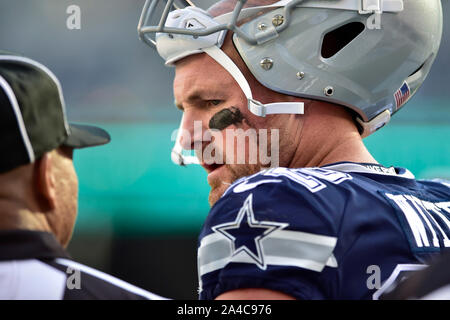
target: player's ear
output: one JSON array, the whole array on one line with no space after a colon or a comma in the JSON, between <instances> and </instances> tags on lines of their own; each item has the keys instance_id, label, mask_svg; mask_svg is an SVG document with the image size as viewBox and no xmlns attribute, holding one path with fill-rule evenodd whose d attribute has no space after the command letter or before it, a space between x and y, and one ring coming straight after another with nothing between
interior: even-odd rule
<instances>
[{"instance_id":1,"label":"player's ear","mask_svg":"<svg viewBox=\"0 0 450 320\"><path fill-rule=\"evenodd\" d=\"M50 153L45 153L40 159L36 161L35 166L36 179L37 185L36 185L39 196L39 200L46 209L51 210L55 209L56 205L56 188L54 172L52 154Z\"/></svg>"}]
</instances>

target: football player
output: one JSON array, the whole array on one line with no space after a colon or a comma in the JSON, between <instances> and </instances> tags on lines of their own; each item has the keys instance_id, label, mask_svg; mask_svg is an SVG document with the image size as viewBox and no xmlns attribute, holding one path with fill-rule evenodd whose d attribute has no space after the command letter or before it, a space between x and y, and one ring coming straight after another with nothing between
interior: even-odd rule
<instances>
[{"instance_id":1,"label":"football player","mask_svg":"<svg viewBox=\"0 0 450 320\"><path fill-rule=\"evenodd\" d=\"M440 47L443 20L440 0L343 0L323 1L293 0L271 1L259 0L219 1L207 11L191 5L183 7L181 1L147 0L138 27L141 40L157 49L167 65L175 66L174 93L177 107L183 111L179 135L171 157L179 164L199 163L206 169L211 190L210 197L211 210L200 233L198 253L200 299L376 299L406 273L423 268L429 259L450 245L450 189L448 184L436 181L418 181L408 169L380 165L364 146L363 139L387 124L392 116L410 100L428 75ZM270 166L260 155L270 149ZM245 146L243 160L239 162L241 144ZM195 155L186 154L186 150L195 150Z\"/></svg>"}]
</instances>

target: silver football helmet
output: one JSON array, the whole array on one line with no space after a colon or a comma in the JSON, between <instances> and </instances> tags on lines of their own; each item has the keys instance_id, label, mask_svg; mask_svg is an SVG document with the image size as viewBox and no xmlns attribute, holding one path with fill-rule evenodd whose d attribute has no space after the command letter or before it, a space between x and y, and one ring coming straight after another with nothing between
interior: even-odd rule
<instances>
[{"instance_id":1,"label":"silver football helmet","mask_svg":"<svg viewBox=\"0 0 450 320\"><path fill-rule=\"evenodd\" d=\"M189 55L205 52L226 68L239 84L247 97L250 111L259 116L277 113L303 114L303 104L283 102L265 105L253 99L249 85L240 71L221 49L227 31L233 32L233 43L249 69L259 82L272 90L289 95L326 101L349 108L355 113L362 137L368 136L389 122L390 118L416 93L428 74L437 54L441 42L443 18L441 0L282 0L266 6L243 8L247 0L238 0L233 11L214 18L201 8L192 6L192 1L156 0L147 0L138 25L139 36L146 43L155 48L168 65ZM154 25L150 22L156 16L158 20ZM158 14L158 6L162 8Z\"/></svg>"}]
</instances>

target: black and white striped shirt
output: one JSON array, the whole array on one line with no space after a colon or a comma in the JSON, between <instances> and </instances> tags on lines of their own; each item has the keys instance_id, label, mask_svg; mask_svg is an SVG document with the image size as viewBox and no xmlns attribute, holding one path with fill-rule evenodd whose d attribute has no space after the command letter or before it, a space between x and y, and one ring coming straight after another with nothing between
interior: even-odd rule
<instances>
[{"instance_id":1,"label":"black and white striped shirt","mask_svg":"<svg viewBox=\"0 0 450 320\"><path fill-rule=\"evenodd\" d=\"M152 299L157 300L165 299L105 273L73 261L51 233L20 230L11 230L9 231L0 231L0 300L83 300L87 299L138 300Z\"/></svg>"}]
</instances>

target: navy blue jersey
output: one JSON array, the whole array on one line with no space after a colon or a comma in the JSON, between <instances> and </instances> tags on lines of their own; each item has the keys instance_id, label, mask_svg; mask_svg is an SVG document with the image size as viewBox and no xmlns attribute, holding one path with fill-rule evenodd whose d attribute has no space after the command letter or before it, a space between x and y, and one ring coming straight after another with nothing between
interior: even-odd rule
<instances>
[{"instance_id":1,"label":"navy blue jersey","mask_svg":"<svg viewBox=\"0 0 450 320\"><path fill-rule=\"evenodd\" d=\"M265 288L280 291L300 299L375 299L409 272L422 269L431 258L450 246L450 186L444 182L416 180L407 169L344 162L317 168L290 169L284 168L274 168L241 179L232 184L214 206L206 220L199 238L198 263L200 299L213 299L222 293L239 288Z\"/></svg>"}]
</instances>

